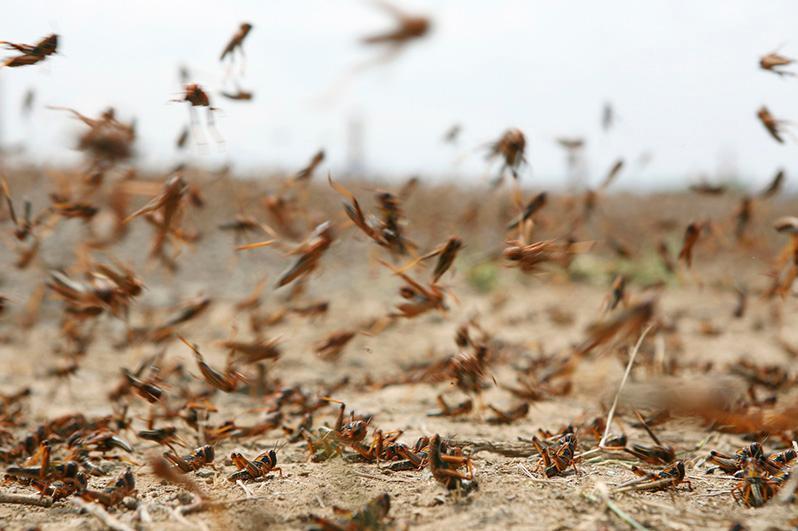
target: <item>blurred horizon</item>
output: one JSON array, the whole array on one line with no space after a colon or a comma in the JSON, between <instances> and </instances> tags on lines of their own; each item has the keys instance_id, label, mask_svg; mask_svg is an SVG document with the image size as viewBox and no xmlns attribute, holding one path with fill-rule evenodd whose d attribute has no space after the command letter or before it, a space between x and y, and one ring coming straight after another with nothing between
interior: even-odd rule
<instances>
[{"instance_id":1,"label":"blurred horizon","mask_svg":"<svg viewBox=\"0 0 798 531\"><path fill-rule=\"evenodd\" d=\"M0 40L31 43L54 31L61 37L59 54L38 65L0 71L0 141L7 150L24 147L23 160L44 165L76 164L82 157L73 147L81 125L67 113L46 109L47 105L71 107L91 117L114 105L121 120L137 120L136 163L154 170L183 162L214 168L230 163L235 174L274 170L298 171L320 147L328 153L323 170L386 178L461 179L472 183L493 178L499 168L486 164L484 146L513 126L527 134L529 166L520 174L526 186L563 186L567 180L566 153L555 141L556 137L585 138L583 185L596 186L617 158L627 162L614 186L623 189L671 189L700 180L732 181L754 189L765 185L781 167L787 170L787 188L794 189L791 171L798 161L794 135L787 134L783 146L772 140L754 114L765 104L778 119L798 120L797 79L759 70L758 57L777 48L786 56L798 56L798 42L787 41L798 5L781 0L762 5L736 0L634 2L630 0L561 3L459 0L394 2L402 9L431 17L434 26L427 37L406 47L396 60L364 69L344 83L347 72L380 54L357 39L391 27L392 19L372 2L358 0L220 4L209 1L114 4L93 0L24 2L14 0L5 7L16 16L0 21ZM175 140L188 119L186 104L169 102L182 91L177 71L183 64L211 95L223 144L193 145L182 154L175 149ZM255 93L251 103L222 99L218 92L236 88L219 57L221 49L243 20L255 26L245 42L246 64L239 86ZM604 103L610 101L618 118L606 134L600 124ZM35 91L35 107L29 119L21 115L21 103L29 88ZM444 133L455 123L463 127L457 145L443 143Z\"/></svg>"}]
</instances>

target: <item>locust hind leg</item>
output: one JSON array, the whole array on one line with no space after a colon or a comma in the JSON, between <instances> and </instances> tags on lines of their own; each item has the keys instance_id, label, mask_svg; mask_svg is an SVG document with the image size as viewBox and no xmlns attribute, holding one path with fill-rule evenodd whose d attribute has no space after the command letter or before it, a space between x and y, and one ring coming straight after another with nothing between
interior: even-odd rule
<instances>
[{"instance_id":1,"label":"locust hind leg","mask_svg":"<svg viewBox=\"0 0 798 531\"><path fill-rule=\"evenodd\" d=\"M436 473L438 475L461 480L473 481L473 474L469 472L461 472L456 470L446 469L439 469Z\"/></svg>"},{"instance_id":2,"label":"locust hind leg","mask_svg":"<svg viewBox=\"0 0 798 531\"><path fill-rule=\"evenodd\" d=\"M440 394L436 397L436 401L441 411L442 416L449 416L450 414L450 409L447 403L446 403L442 394Z\"/></svg>"},{"instance_id":3,"label":"locust hind leg","mask_svg":"<svg viewBox=\"0 0 798 531\"><path fill-rule=\"evenodd\" d=\"M636 475L642 478L653 480L658 479L657 475L644 470L637 466L632 466L631 471Z\"/></svg>"},{"instance_id":4,"label":"locust hind leg","mask_svg":"<svg viewBox=\"0 0 798 531\"><path fill-rule=\"evenodd\" d=\"M192 470L188 463L179 456L171 452L166 452L162 455L165 458L182 471L180 472L187 473Z\"/></svg>"},{"instance_id":5,"label":"locust hind leg","mask_svg":"<svg viewBox=\"0 0 798 531\"><path fill-rule=\"evenodd\" d=\"M336 421L334 429L336 433L340 432L342 428L345 415L345 409L346 407L344 403L340 403L339 412Z\"/></svg>"},{"instance_id":6,"label":"locust hind leg","mask_svg":"<svg viewBox=\"0 0 798 531\"><path fill-rule=\"evenodd\" d=\"M350 446L355 452L368 461L374 461L375 457L374 447L367 448L362 445L358 443L356 443Z\"/></svg>"},{"instance_id":7,"label":"locust hind leg","mask_svg":"<svg viewBox=\"0 0 798 531\"><path fill-rule=\"evenodd\" d=\"M241 462L235 465L240 467L242 464L242 469L246 471L252 478L256 478L262 475L261 469L256 462L251 461L245 457L241 455Z\"/></svg>"}]
</instances>

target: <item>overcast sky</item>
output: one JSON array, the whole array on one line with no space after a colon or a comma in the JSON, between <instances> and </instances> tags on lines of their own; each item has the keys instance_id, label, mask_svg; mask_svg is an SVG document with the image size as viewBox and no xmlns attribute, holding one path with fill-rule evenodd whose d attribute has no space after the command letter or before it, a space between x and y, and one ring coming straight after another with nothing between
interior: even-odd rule
<instances>
[{"instance_id":1,"label":"overcast sky","mask_svg":"<svg viewBox=\"0 0 798 531\"><path fill-rule=\"evenodd\" d=\"M554 142L556 136L585 136L591 182L596 182L617 157L625 157L629 163L618 184L625 187L681 184L703 173L710 177L732 173L755 186L769 180L779 166L798 172L798 144L791 138L782 146L770 138L754 115L764 103L776 117L798 122L798 78L781 78L758 69L759 56L779 47L784 54L798 56L797 1L679 0L527 1L444 0L396 2L406 10L431 16L435 25L429 37L409 47L396 61L361 72L348 83L339 82L351 68L379 52L358 44L358 37L389 27L392 19L366 0L175 1L3 1L0 39L30 43L53 31L62 35L60 54L36 66L0 70L3 143L25 143L29 155L40 163L76 160L73 135L80 127L67 114L45 109L45 105L66 105L92 115L113 104L123 119L135 117L140 135L137 145L142 164L161 165L184 159L213 166L229 160L236 169L301 167L318 147L326 148L331 169L344 169L349 151L347 131L352 120L362 120L364 163L370 174L481 177L488 174L481 146L514 125L527 133L531 166L524 174L525 182L560 183L565 175L565 155ZM179 94L178 66L185 63L221 109L216 122L225 142L178 154L173 142L189 115L184 104L168 102ZM243 20L255 25L245 44L247 63L241 85L256 94L253 102L241 103L220 99L225 70L217 60L222 47ZM600 127L601 107L609 99L619 114L616 128L605 136ZM22 96L31 86L36 92L36 109L28 122L19 115ZM456 121L464 129L458 146L443 145L442 134ZM649 164L641 169L634 163L646 151L653 155Z\"/></svg>"}]
</instances>

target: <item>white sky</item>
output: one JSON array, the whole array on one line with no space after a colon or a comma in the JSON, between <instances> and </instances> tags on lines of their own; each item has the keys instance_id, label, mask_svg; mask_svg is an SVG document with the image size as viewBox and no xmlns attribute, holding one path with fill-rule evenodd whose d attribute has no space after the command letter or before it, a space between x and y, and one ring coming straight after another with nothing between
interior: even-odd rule
<instances>
[{"instance_id":1,"label":"white sky","mask_svg":"<svg viewBox=\"0 0 798 531\"><path fill-rule=\"evenodd\" d=\"M618 182L622 187L676 185L702 173L713 176L732 171L754 186L768 181L778 167L798 168L798 141L790 139L784 146L772 141L754 115L763 103L777 116L798 123L798 78L781 79L758 69L758 56L781 46L784 54L798 56L798 3L790 1L699 0L585 0L569 2L509 0L415 0L396 4L433 17L435 27L428 38L410 47L397 61L362 73L339 92L332 102L322 103L323 97L348 69L372 56L375 51L357 44L358 37L389 27L392 20L365 0L175 1L70 1L4 0L0 39L30 43L52 31L61 34L61 54L37 66L0 70L2 132L5 143L25 142L30 156L40 163L75 160L73 133L79 128L66 114L44 109L43 105L65 105L93 115L109 104L116 106L122 118L137 117L141 161L149 166L170 163L186 158L213 166L229 160L239 170L267 167L300 168L319 147L326 148L332 170L343 168L347 153L347 123L356 115L364 121L366 166L373 174L484 177L486 164L477 147L514 125L527 133L532 168L524 173L526 183L561 183L565 170L565 154L552 140L557 136L585 136L592 182L597 182L616 157L624 156L629 164ZM182 104L167 102L180 91L176 68L184 63L193 69L195 79L214 93L220 89L224 74L217 55L242 20L255 25L245 44L248 61L242 86L255 92L254 103L236 103L216 97L218 127L226 143L181 155L174 150L174 140L189 114ZM598 126L603 101L612 100L621 121L607 137ZM22 120L18 107L27 88L36 89L37 107L29 123ZM458 148L441 144L441 136L454 121L465 127ZM654 156L643 171L631 163L647 150Z\"/></svg>"}]
</instances>

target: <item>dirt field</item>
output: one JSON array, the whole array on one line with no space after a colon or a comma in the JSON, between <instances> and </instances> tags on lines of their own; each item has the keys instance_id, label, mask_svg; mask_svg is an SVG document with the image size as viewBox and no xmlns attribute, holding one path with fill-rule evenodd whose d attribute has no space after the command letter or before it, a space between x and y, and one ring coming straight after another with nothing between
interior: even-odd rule
<instances>
[{"instance_id":1,"label":"dirt field","mask_svg":"<svg viewBox=\"0 0 798 531\"><path fill-rule=\"evenodd\" d=\"M784 367L792 379L794 360L779 342L798 344L795 296L766 298L771 263L786 240L770 229L774 219L795 209L796 199L788 197L756 205L747 244L734 241L733 217L737 199L677 194L648 197L622 195L600 198L596 212L573 233L578 240L594 242L590 251L577 257L566 267L553 266L525 276L501 258L507 220L517 214L506 188L491 193L452 187L419 187L404 204L407 234L424 253L455 233L467 244L441 282L447 291L448 312L431 311L412 319L399 319L378 334L357 334L336 362L323 361L314 351L318 342L337 329L365 330L364 324L393 311L402 281L375 260L389 256L347 223L339 197L320 180L309 192L307 219L297 222L301 240L315 223L328 218L336 223L337 239L310 278L305 292L287 301L288 287L275 290L271 284L293 259L270 247L236 254L232 235L215 227L240 212L274 224L258 199L263 190L276 190L275 180L246 183L189 174L186 180L200 184L207 206L190 209L184 223L197 229L203 238L182 247L174 274L146 257L153 228L135 219L126 238L92 255L97 259L120 258L135 271L147 288L130 306L129 327L152 325L191 297L206 296L213 302L202 315L179 326L179 333L198 345L210 365L223 368L227 351L218 342L232 337L251 340L250 312L234 308L264 278L268 279L257 314L329 300L328 312L312 318L293 313L262 329L263 338L281 337L279 360L265 363L267 392L257 396L249 387L208 397L217 409L207 423L255 424L273 410L277 390L296 385L315 397L346 376L350 379L332 394L359 414L373 414L369 429L403 430L400 440L411 446L419 436L441 434L473 457L476 488L467 493L447 490L428 470L390 471L391 462L363 463L350 451L322 462L311 462L304 441L288 443L280 426L258 436L218 441L214 465L190 474L215 505L201 512L179 516L174 508L193 503L190 493L153 475L148 459L167 450L137 436L153 407L133 394L123 398L134 422L119 435L133 446L134 452L111 451L119 459L97 459L108 475L89 478L90 488L102 488L129 463L135 475L137 501L107 509L118 522L134 528L303 528L311 525L310 514L334 519L333 506L356 510L380 493L390 494L392 524L400 528L681 529L728 529L735 521L753 529L794 529L798 508L773 501L761 508L744 508L731 497L737 480L724 473L707 474L710 449L731 453L751 441L691 418L670 419L653 430L685 462L692 492L683 484L661 491L614 492L614 487L634 478L630 465L656 470L628 454L593 452L577 463L578 471L547 479L536 467L538 459L530 440L540 429L558 433L567 425L581 426L607 414L620 382L634 337L617 338L592 350L568 376L571 392L530 401L529 414L506 425L492 425L489 404L506 411L521 401L501 386L514 384L522 369L550 355L565 355L586 338L588 324L623 312L623 306L601 317L615 272L626 273L628 302L631 307L647 286L657 285L656 326L643 345L619 406L611 432L648 446L652 443L631 412L637 397L667 380L686 391L714 380L745 396L746 383L729 371L740 359ZM27 298L54 268L67 270L80 279L73 249L88 236L79 220L61 221L43 240L40 256L25 270L14 268L12 252L0 254L0 291L10 299L0 319L0 390L5 396L27 386L32 392L19 413L2 428L14 436L2 444L8 448L46 420L77 411L90 418L113 413L108 394L119 382L122 367L132 370L147 357L163 351L162 365L182 363L187 377L162 383L166 399L153 408L180 407L183 389L208 390L189 349L174 338L157 344L147 341L122 346L128 324L106 313L98 317L75 373L61 380L46 373L68 362L62 328L64 302L48 290L34 327L20 327ZM472 319L479 323L492 355L483 389L469 414L453 418L428 416L441 392L451 406L468 397L450 381L401 383L419 364L446 359L460 351L454 340L458 327ZM0 503L0 524L9 529L102 528L100 521L77 508L68 497L47 508ZM713 219L719 229L698 241L691 270L679 263L673 275L659 263L654 247L663 238L676 256L686 224L693 219ZM245 484L251 492L226 479L235 469L228 456L237 449L250 458L275 446L283 475ZM580 198L552 197L537 219L534 241L566 236L568 213L580 212ZM31 196L36 213L47 204L45 178L21 171L10 181L14 197ZM191 449L199 445L197 432L178 418L156 421L156 427L175 425ZM791 384L776 389L757 388L760 397L777 395L777 406L794 400ZM336 403L315 411L313 428L335 423ZM504 443L531 457L507 457L491 451L479 442ZM347 184L370 212L374 186ZM732 316L739 286L747 288L747 306L741 318ZM475 200L480 205L478 221L468 225L460 216ZM7 481L2 493L34 495L31 487ZM295 427L302 417L286 406L281 425ZM598 443L578 430L580 455ZM784 448L774 433L763 442L768 451ZM428 280L430 265L409 271L416 278ZM622 258L611 243L621 241L632 254ZM10 222L0 225L12 249ZM242 241L264 240L265 234L252 233ZM145 201L135 197L127 212Z\"/></svg>"}]
</instances>

